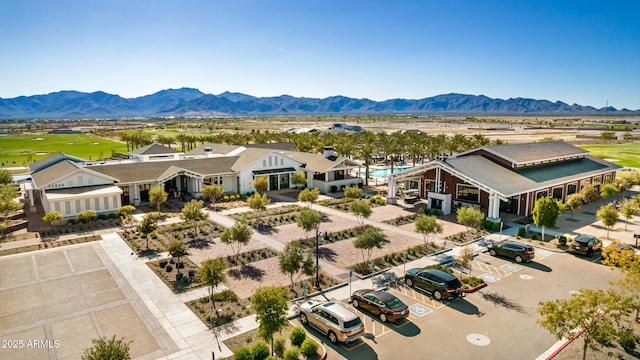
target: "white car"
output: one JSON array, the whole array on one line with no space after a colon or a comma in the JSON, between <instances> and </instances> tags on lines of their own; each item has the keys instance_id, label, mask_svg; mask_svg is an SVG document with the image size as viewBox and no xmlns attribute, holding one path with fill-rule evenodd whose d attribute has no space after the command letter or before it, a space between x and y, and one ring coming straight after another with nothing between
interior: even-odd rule
<instances>
[{"instance_id":1,"label":"white car","mask_svg":"<svg viewBox=\"0 0 640 360\"><path fill-rule=\"evenodd\" d=\"M339 342L348 343L358 340L364 333L364 325L358 315L344 306L336 302L330 301L328 302L306 301L299 306L300 310L300 320L302 324L308 324L312 326L322 333L327 335L332 344Z\"/></svg>"}]
</instances>

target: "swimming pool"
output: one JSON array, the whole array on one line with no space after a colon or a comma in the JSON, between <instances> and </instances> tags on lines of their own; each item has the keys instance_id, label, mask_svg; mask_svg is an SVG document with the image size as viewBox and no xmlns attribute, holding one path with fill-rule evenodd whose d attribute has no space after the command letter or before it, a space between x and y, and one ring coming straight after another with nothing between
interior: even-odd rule
<instances>
[{"instance_id":1,"label":"swimming pool","mask_svg":"<svg viewBox=\"0 0 640 360\"><path fill-rule=\"evenodd\" d=\"M380 178L384 177L392 173L390 167L385 167L383 168L371 170L369 172L369 177ZM411 166L405 166L395 167L394 165L393 169L393 173L396 173L411 168ZM364 170L361 174L362 175L364 174Z\"/></svg>"}]
</instances>

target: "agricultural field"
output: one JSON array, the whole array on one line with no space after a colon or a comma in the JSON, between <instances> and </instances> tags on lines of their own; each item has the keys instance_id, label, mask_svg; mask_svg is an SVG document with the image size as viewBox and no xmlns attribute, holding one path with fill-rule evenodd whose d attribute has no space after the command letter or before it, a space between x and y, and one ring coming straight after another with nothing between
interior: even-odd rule
<instances>
[{"instance_id":1,"label":"agricultural field","mask_svg":"<svg viewBox=\"0 0 640 360\"><path fill-rule=\"evenodd\" d=\"M621 166L640 168L640 142L636 141L631 143L620 143L601 145L589 145L581 146L582 148L591 152L595 156L609 160Z\"/></svg>"},{"instance_id":2,"label":"agricultural field","mask_svg":"<svg viewBox=\"0 0 640 360\"><path fill-rule=\"evenodd\" d=\"M99 160L107 158L111 156L113 152L127 153L127 149L125 144L84 134L30 134L28 135L4 135L0 136L0 167L16 167L25 166L32 162L37 161L57 152L61 152L87 160Z\"/></svg>"}]
</instances>

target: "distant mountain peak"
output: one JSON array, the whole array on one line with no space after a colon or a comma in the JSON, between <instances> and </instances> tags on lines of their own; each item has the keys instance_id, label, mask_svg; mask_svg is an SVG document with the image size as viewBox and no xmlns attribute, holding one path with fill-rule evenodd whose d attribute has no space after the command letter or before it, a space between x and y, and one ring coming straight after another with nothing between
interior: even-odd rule
<instances>
[{"instance_id":1,"label":"distant mountain peak","mask_svg":"<svg viewBox=\"0 0 640 360\"><path fill-rule=\"evenodd\" d=\"M494 99L486 96L455 93L443 94L421 99L408 99L398 98L379 101L352 98L341 95L330 96L322 99L317 98L297 97L285 94L273 97L256 97L237 92L226 91L218 95L206 94L195 88L184 87L176 89L165 89L149 95L133 98L126 98L100 91L88 93L71 90L64 90L44 95L24 96L7 99L0 98L0 119L82 118L91 117L130 117L185 116L250 115L273 115L350 114L464 114L468 115L497 114L527 115L540 114L553 115L560 114L591 115L640 114L640 110L631 111L627 109L618 110L610 106L597 109L593 107L576 104L569 105L560 101L539 100L519 97L504 99Z\"/></svg>"}]
</instances>

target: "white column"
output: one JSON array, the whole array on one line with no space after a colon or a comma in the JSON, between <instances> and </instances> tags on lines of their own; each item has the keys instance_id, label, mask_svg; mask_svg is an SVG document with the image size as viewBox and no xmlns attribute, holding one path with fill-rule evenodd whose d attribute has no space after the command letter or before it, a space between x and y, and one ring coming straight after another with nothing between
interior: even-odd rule
<instances>
[{"instance_id":1,"label":"white column","mask_svg":"<svg viewBox=\"0 0 640 360\"><path fill-rule=\"evenodd\" d=\"M387 200L386 198L387 203L392 204L397 204L396 191L396 179L392 177L390 177L388 181L388 185Z\"/></svg>"},{"instance_id":2,"label":"white column","mask_svg":"<svg viewBox=\"0 0 640 360\"><path fill-rule=\"evenodd\" d=\"M436 180L435 178L436 183L436 187L435 189L436 193L441 193L441 169L438 167L435 168L436 172Z\"/></svg>"}]
</instances>

